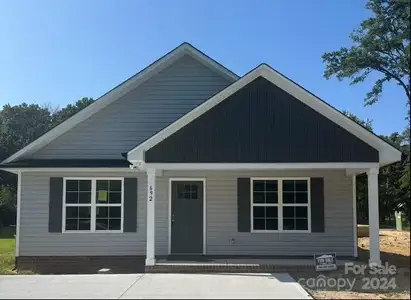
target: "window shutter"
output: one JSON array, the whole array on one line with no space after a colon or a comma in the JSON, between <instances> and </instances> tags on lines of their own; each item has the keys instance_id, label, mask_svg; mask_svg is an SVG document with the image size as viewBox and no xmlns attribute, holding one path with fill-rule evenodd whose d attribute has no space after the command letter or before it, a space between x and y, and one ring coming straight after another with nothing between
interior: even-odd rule
<instances>
[{"instance_id":1,"label":"window shutter","mask_svg":"<svg viewBox=\"0 0 411 300\"><path fill-rule=\"evenodd\" d=\"M123 232L137 232L137 178L124 178L124 221Z\"/></svg>"},{"instance_id":2,"label":"window shutter","mask_svg":"<svg viewBox=\"0 0 411 300\"><path fill-rule=\"evenodd\" d=\"M237 206L238 212L238 232L250 232L251 223L250 216L251 203L250 202L250 178L237 178L237 200L238 208Z\"/></svg>"},{"instance_id":3,"label":"window shutter","mask_svg":"<svg viewBox=\"0 0 411 300\"><path fill-rule=\"evenodd\" d=\"M324 183L323 178L311 178L311 232L325 232L325 224L324 201Z\"/></svg>"},{"instance_id":4,"label":"window shutter","mask_svg":"<svg viewBox=\"0 0 411 300\"><path fill-rule=\"evenodd\" d=\"M51 177L49 184L49 232L62 232L62 220L63 198L63 177Z\"/></svg>"}]
</instances>

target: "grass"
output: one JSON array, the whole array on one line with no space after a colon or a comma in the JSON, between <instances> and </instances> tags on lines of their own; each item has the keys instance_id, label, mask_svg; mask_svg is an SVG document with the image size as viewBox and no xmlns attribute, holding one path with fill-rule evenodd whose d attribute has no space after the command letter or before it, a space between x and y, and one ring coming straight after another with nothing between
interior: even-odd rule
<instances>
[{"instance_id":1,"label":"grass","mask_svg":"<svg viewBox=\"0 0 411 300\"><path fill-rule=\"evenodd\" d=\"M0 233L0 274L16 274L13 270L15 266L15 242L14 233L11 231L6 231L6 230Z\"/></svg>"}]
</instances>

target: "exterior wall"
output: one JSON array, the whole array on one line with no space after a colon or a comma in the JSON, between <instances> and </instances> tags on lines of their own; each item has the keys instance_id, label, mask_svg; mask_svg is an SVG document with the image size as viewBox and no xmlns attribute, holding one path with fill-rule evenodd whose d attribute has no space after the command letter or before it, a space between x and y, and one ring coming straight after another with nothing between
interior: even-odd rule
<instances>
[{"instance_id":1,"label":"exterior wall","mask_svg":"<svg viewBox=\"0 0 411 300\"><path fill-rule=\"evenodd\" d=\"M125 255L145 255L146 243L146 189L146 177L145 173L130 172L114 173L86 172L88 173L72 173L63 171L56 173L48 173L44 172L34 173L22 173L22 180L21 208L20 229L20 256L103 256L114 255L118 256ZM138 177L137 214L137 232L133 233L48 233L49 195L49 177L68 177Z\"/></svg>"},{"instance_id":2,"label":"exterior wall","mask_svg":"<svg viewBox=\"0 0 411 300\"><path fill-rule=\"evenodd\" d=\"M163 256L168 254L168 200L169 178L181 177L206 178L206 194L207 208L206 215L207 225L206 229L207 255L300 255L305 256L320 252L335 252L341 256L353 256L353 217L352 184L351 177L347 177L342 169L338 171L193 171L164 171L163 176L157 177L156 188L156 255ZM129 172L117 173L71 173L67 172L51 173L23 173L22 180L20 247L20 256L98 256L145 255L146 247L146 174ZM111 176L127 177L138 176L137 233L48 233L48 224L49 178L58 176L86 177ZM291 176L324 177L325 215L325 233L246 233L237 231L237 177L252 177ZM236 241L231 245L231 239Z\"/></svg>"},{"instance_id":3,"label":"exterior wall","mask_svg":"<svg viewBox=\"0 0 411 300\"><path fill-rule=\"evenodd\" d=\"M184 178L206 178L206 193L207 209L206 214L207 226L206 230L207 236L206 255L299 255L304 256L322 252L335 252L341 256L353 256L354 239L353 234L353 217L352 178L345 176L345 170L337 171L213 171L193 172L183 171L178 172L165 171L156 184L157 193L156 202L156 255L168 255L168 187L169 178L177 177ZM237 232L237 177L254 177L263 176L324 177L325 233L255 233ZM231 244L231 239L235 240L235 244Z\"/></svg>"},{"instance_id":4,"label":"exterior wall","mask_svg":"<svg viewBox=\"0 0 411 300\"><path fill-rule=\"evenodd\" d=\"M32 155L31 158L46 159L56 159L60 158L69 159L121 159L121 153L129 151L143 141L170 124L230 84L230 82L192 58L186 55L167 68L124 96L81 123Z\"/></svg>"}]
</instances>

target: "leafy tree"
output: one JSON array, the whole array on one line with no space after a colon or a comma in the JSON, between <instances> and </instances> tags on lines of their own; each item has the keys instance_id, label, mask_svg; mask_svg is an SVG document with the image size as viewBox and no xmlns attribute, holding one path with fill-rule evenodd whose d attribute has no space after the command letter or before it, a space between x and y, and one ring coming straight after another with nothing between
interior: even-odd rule
<instances>
[{"instance_id":1,"label":"leafy tree","mask_svg":"<svg viewBox=\"0 0 411 300\"><path fill-rule=\"evenodd\" d=\"M83 97L83 98L77 101L74 105L70 104L67 105L67 106L62 109L55 112L52 116L52 122L53 126L55 126L59 124L69 118L95 101L93 98Z\"/></svg>"},{"instance_id":2,"label":"leafy tree","mask_svg":"<svg viewBox=\"0 0 411 300\"><path fill-rule=\"evenodd\" d=\"M53 110L49 107L44 107L34 104L23 104L12 106L8 104L3 106L0 112L0 161L11 155L39 137L55 126L59 124L95 101L91 98L85 98L79 100L73 105L70 104L60 110ZM15 219L16 187L16 176L7 172L0 171L0 223L9 224L13 224Z\"/></svg>"},{"instance_id":3,"label":"leafy tree","mask_svg":"<svg viewBox=\"0 0 411 300\"><path fill-rule=\"evenodd\" d=\"M24 103L13 107L8 104L3 106L3 108L0 112L0 158L1 160L14 153L50 129L51 124L50 113L47 109L41 107L35 104L28 104Z\"/></svg>"},{"instance_id":4,"label":"leafy tree","mask_svg":"<svg viewBox=\"0 0 411 300\"><path fill-rule=\"evenodd\" d=\"M353 31L350 37L354 45L348 48L343 47L336 51L328 52L322 55L323 60L326 64L324 76L328 79L334 75L340 80L347 78L351 79L351 84L355 84L363 82L372 72L380 75L379 79L376 80L371 91L367 93L365 100L365 105L370 105L377 102L383 90L383 84L390 81L396 82L404 91L407 97L407 103L409 106L411 100L410 81L410 2L406 0L369 0L365 7L373 12L373 16L363 21L357 29Z\"/></svg>"}]
</instances>

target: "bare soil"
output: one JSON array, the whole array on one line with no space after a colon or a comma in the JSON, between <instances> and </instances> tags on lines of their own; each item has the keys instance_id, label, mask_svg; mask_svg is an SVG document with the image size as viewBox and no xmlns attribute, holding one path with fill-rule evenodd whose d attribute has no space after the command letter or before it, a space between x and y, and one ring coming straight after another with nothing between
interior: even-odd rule
<instances>
[{"instance_id":1,"label":"bare soil","mask_svg":"<svg viewBox=\"0 0 411 300\"><path fill-rule=\"evenodd\" d=\"M354 282L353 288L332 288L328 287L321 289L316 288L312 289L305 287L312 295L316 299L410 299L410 232L404 231L380 230L380 247L382 264L387 263L396 267L396 275L390 275L389 274L371 275L367 270L364 275L351 273L345 274L344 267L339 267L338 270L325 273L309 272L292 274L297 281L300 278L318 278L319 275L324 275L327 280L331 278ZM369 237L363 237L358 239L358 260L354 263L357 265L366 265L369 258ZM372 277L376 284L381 287L377 288L364 287L365 285ZM382 282L392 280L388 288L382 288Z\"/></svg>"}]
</instances>

